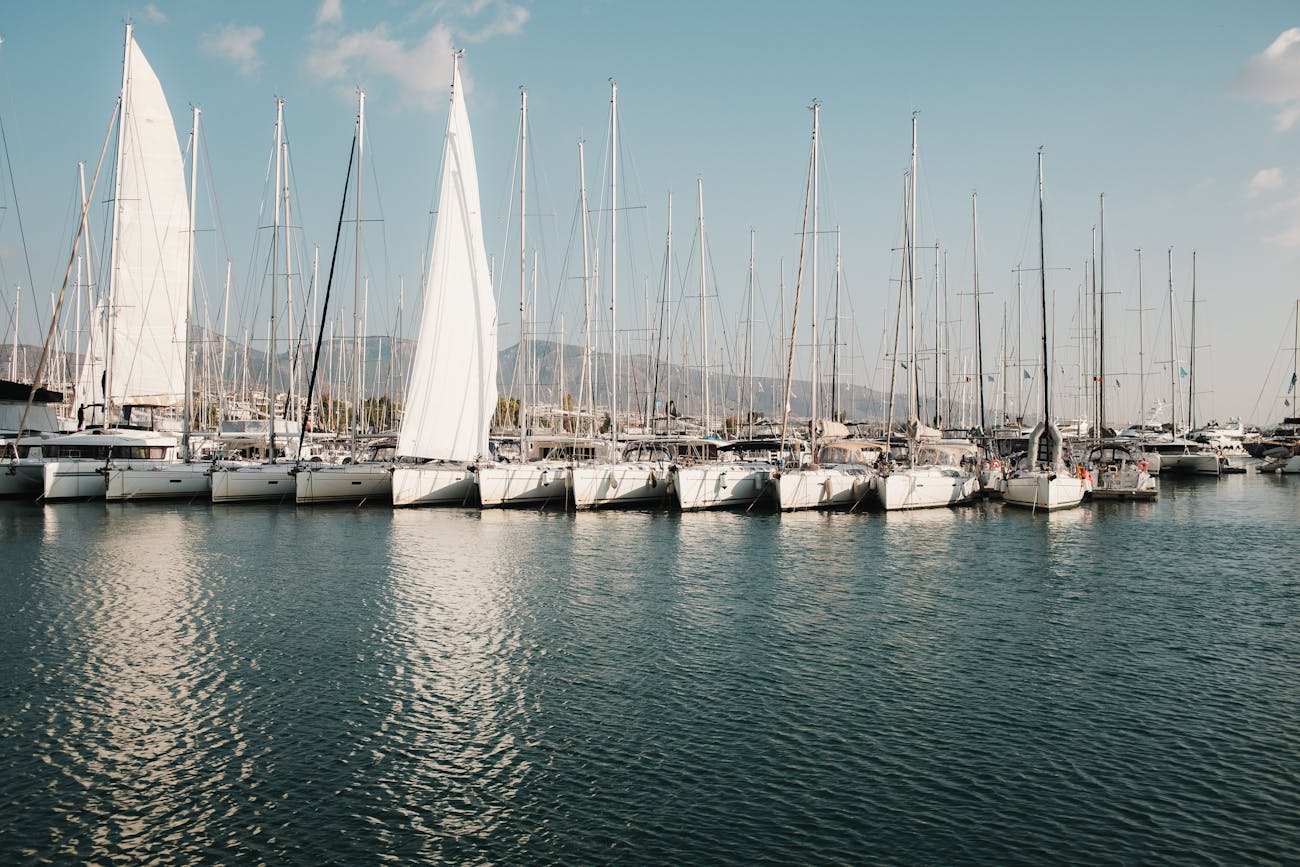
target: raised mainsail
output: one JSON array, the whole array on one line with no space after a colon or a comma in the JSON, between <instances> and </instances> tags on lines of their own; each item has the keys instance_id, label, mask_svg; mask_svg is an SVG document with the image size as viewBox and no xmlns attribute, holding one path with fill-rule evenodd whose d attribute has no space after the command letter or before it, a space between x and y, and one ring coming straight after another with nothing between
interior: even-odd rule
<instances>
[{"instance_id":1,"label":"raised mainsail","mask_svg":"<svg viewBox=\"0 0 1300 867\"><path fill-rule=\"evenodd\" d=\"M497 402L497 329L495 304L483 236L478 179L471 130L460 77L458 52L454 59L451 100L441 173L441 186L420 328L413 357L397 450L399 461L393 476L394 505L465 502L473 493L475 476L469 463L487 457L490 421ZM415 463L410 461L460 462L464 467Z\"/></svg>"},{"instance_id":2,"label":"raised mainsail","mask_svg":"<svg viewBox=\"0 0 1300 867\"><path fill-rule=\"evenodd\" d=\"M478 180L471 132L457 62L454 66L451 102L441 174L441 187L420 327L414 354L397 449L399 457L467 461L487 456L490 420L497 401L497 348L495 304L483 237Z\"/></svg>"},{"instance_id":3,"label":"raised mainsail","mask_svg":"<svg viewBox=\"0 0 1300 867\"><path fill-rule=\"evenodd\" d=\"M184 363L188 254L188 204L183 163L173 119L160 82L127 28L118 140L109 289L106 301L107 338L99 344L104 354L88 360L91 375L83 378L95 392L78 396L80 405L106 403L105 412L129 406L171 406L179 403L184 393ZM105 416L106 424L116 420Z\"/></svg>"},{"instance_id":4,"label":"raised mainsail","mask_svg":"<svg viewBox=\"0 0 1300 867\"><path fill-rule=\"evenodd\" d=\"M76 398L79 418L85 426L102 421L104 429L48 439L29 452L24 471L34 482L37 471L41 476L44 500L106 497L105 467L114 460L139 458L144 463L174 462L177 442L174 436L147 430L112 427L121 423L142 424L131 412L132 407L171 407L181 403L185 390L185 339L187 326L189 211L182 157L171 112L158 79L134 40L133 27L126 25L122 85L116 117L117 135L108 290L93 327L97 350L86 357Z\"/></svg>"}]
</instances>

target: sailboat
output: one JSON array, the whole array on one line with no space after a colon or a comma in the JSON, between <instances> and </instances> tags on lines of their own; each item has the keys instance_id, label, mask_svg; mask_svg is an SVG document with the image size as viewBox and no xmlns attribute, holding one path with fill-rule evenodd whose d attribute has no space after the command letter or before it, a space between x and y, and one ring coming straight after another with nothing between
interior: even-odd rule
<instances>
[{"instance_id":1,"label":"sailboat","mask_svg":"<svg viewBox=\"0 0 1300 867\"><path fill-rule=\"evenodd\" d=\"M1259 456L1263 461L1258 467L1258 472L1265 473L1279 472L1287 474L1300 474L1300 413L1294 410L1300 390L1297 379L1300 374L1300 299L1296 299L1293 317L1294 335L1291 349L1293 368L1283 399L1284 412L1282 422L1274 427L1273 432L1258 443Z\"/></svg>"},{"instance_id":2,"label":"sailboat","mask_svg":"<svg viewBox=\"0 0 1300 867\"><path fill-rule=\"evenodd\" d=\"M441 172L440 194L419 334L412 360L405 410L398 437L397 461L392 470L392 505L473 505L478 499L477 462L487 458L490 419L497 401L497 349L495 304L484 243L477 173L471 130L459 70L461 51L454 55L450 106Z\"/></svg>"},{"instance_id":3,"label":"sailboat","mask_svg":"<svg viewBox=\"0 0 1300 867\"><path fill-rule=\"evenodd\" d=\"M876 482L875 489L881 507L887 511L945 507L970 502L977 493L979 483L975 468L978 462L978 448L969 441L944 441L941 431L924 425L920 419L915 317L915 235L916 213L917 118L914 113L912 120L912 144L908 184L907 227L905 232L904 261L906 276L901 291L906 292L908 316L908 392L909 410L907 463L885 466Z\"/></svg>"},{"instance_id":4,"label":"sailboat","mask_svg":"<svg viewBox=\"0 0 1300 867\"><path fill-rule=\"evenodd\" d=\"M281 233L288 219L288 172L285 159L283 100L278 98L274 138L275 168L271 244L269 345L267 356L268 383L265 428L256 423L258 439L265 443L266 462L258 464L235 464L223 463L214 465L211 481L211 499L213 503L231 503L265 501L283 502L293 497L296 486L296 464L287 460L292 437L300 433L298 423L283 419L277 424L276 398L277 338L277 263L280 253ZM287 260L283 271L288 274Z\"/></svg>"},{"instance_id":5,"label":"sailboat","mask_svg":"<svg viewBox=\"0 0 1300 867\"><path fill-rule=\"evenodd\" d=\"M1143 442L1144 450L1160 456L1160 473L1171 475L1187 474L1219 476L1221 469L1220 457L1215 450L1178 434L1179 424L1177 399L1179 375L1189 377L1188 410L1190 423L1193 397L1190 382L1195 369L1193 345L1189 354L1187 370L1180 368L1177 358L1175 324L1175 300L1172 265L1172 248L1168 250L1169 289L1168 293L1170 338L1170 413L1169 432ZM1192 340L1194 344L1195 290L1195 276L1193 276L1193 329Z\"/></svg>"},{"instance_id":6,"label":"sailboat","mask_svg":"<svg viewBox=\"0 0 1300 867\"><path fill-rule=\"evenodd\" d=\"M1043 395L1042 417L1031 433L1026 454L1018 466L1006 476L1003 503L1049 511L1079 506L1086 491L1086 481L1072 473L1064 462L1062 437L1051 417L1050 357L1048 342L1047 307L1043 203L1042 149L1038 154L1038 206L1040 251L1040 303L1041 307Z\"/></svg>"},{"instance_id":7,"label":"sailboat","mask_svg":"<svg viewBox=\"0 0 1300 867\"><path fill-rule=\"evenodd\" d=\"M190 197L187 227L186 314L185 391L179 459L171 462L150 460L139 461L131 457L112 459L105 469L106 499L110 501L171 499L180 498L207 498L211 488L212 463L204 461L194 461L191 444L192 394L191 377L193 366L190 362L189 339L193 305L194 238L198 140L200 110L197 106L192 109Z\"/></svg>"},{"instance_id":8,"label":"sailboat","mask_svg":"<svg viewBox=\"0 0 1300 867\"><path fill-rule=\"evenodd\" d=\"M668 467L678 449L669 441L635 440L620 445L619 368L617 315L618 241L618 123L617 83L611 80L610 113L610 253L609 266L611 325L610 429L609 458L575 463L571 469L570 487L574 506L579 510L613 507L649 508L666 504L669 496ZM582 205L585 211L585 181Z\"/></svg>"},{"instance_id":9,"label":"sailboat","mask_svg":"<svg viewBox=\"0 0 1300 867\"><path fill-rule=\"evenodd\" d=\"M571 466L574 458L585 451L589 460L596 456L590 444L580 446L568 438L534 438L530 428L529 373L525 368L529 354L527 347L528 291L526 231L527 194L527 92L522 90L520 114L520 339L517 346L515 367L523 396L518 405L519 440L519 460L515 462L504 461L478 467L477 475L480 503L483 507L554 506L567 507Z\"/></svg>"},{"instance_id":10,"label":"sailboat","mask_svg":"<svg viewBox=\"0 0 1300 867\"><path fill-rule=\"evenodd\" d=\"M81 418L102 423L73 434L47 439L34 446L22 462L27 473L41 472L45 500L104 498L106 468L111 461L175 462L178 444L176 435L153 429L170 421L163 413L175 407L184 393L187 269L187 204L183 163L172 116L159 81L134 38L132 25L127 23L117 125L117 149L108 294L94 325L104 337L96 344L105 351L87 356L81 381L94 384L77 395Z\"/></svg>"},{"instance_id":11,"label":"sailboat","mask_svg":"<svg viewBox=\"0 0 1300 867\"><path fill-rule=\"evenodd\" d=\"M820 102L812 103L813 129L805 213L811 216L811 232L803 237L811 246L811 322L812 334L811 413L808 450L801 454L811 460L782 467L776 474L777 502L782 511L817 509L855 508L871 495L876 481L874 464L885 451L881 444L857 440L847 441L848 429L836 419L820 419L820 343L817 336L818 311L818 211ZM795 339L792 333L787 369L784 420L788 421ZM799 278L796 282L795 312L799 309L798 296L802 281L802 256ZM791 326L797 334L797 315ZM753 250L751 234L751 276Z\"/></svg>"},{"instance_id":12,"label":"sailboat","mask_svg":"<svg viewBox=\"0 0 1300 867\"><path fill-rule=\"evenodd\" d=\"M361 361L362 351L360 310L362 306L361 246L362 170L364 163L365 111L365 93L361 90L358 94L358 108L356 126L357 163L355 213L355 260L353 318L353 350L354 362L353 405L349 455L342 464L327 464L315 461L300 461L296 469L295 501L300 504L315 503L361 503L369 501L388 501L391 497L391 461L376 459L375 455L387 450L375 443L370 457L363 458L358 438L363 412Z\"/></svg>"},{"instance_id":13,"label":"sailboat","mask_svg":"<svg viewBox=\"0 0 1300 867\"><path fill-rule=\"evenodd\" d=\"M775 477L777 467L783 463L783 443L774 439L745 439L718 443L701 450L707 459L698 460L691 449L682 451L669 468L671 489L681 511L744 509L775 505ZM707 359L707 298L704 219L702 179L697 179L697 196L700 258L701 342L703 358ZM702 371L704 406L703 418L706 434L710 428L709 387L708 367L705 359Z\"/></svg>"}]
</instances>

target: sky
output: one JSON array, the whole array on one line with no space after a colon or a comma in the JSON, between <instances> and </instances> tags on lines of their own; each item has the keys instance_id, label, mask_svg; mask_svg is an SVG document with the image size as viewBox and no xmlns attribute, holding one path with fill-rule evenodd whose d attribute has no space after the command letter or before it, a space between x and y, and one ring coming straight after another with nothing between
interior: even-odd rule
<instances>
[{"instance_id":1,"label":"sky","mask_svg":"<svg viewBox=\"0 0 1300 867\"><path fill-rule=\"evenodd\" d=\"M1196 417L1271 423L1289 413L1295 300L1300 297L1300 11L1289 2L932 3L925 6L854 2L510 2L506 0L280 3L202 0L137 4L70 2L11 4L0 17L0 111L12 184L5 182L0 254L5 340L11 340L13 296L21 285L19 339L39 344L67 264L78 204L77 163L92 173L118 95L126 20L166 91L184 146L193 104L202 108L199 272L208 325L233 336L265 329L266 184L277 98L284 99L299 246L330 259L360 90L367 94L362 235L367 334L413 333L446 117L453 47L465 50L462 68L477 154L488 248L497 278L502 346L519 339L518 150L521 87L528 92L528 247L538 258L536 332L578 343L582 319L581 256L573 228L579 200L578 141L584 142L593 252L614 258L625 348L645 350L645 310L659 298L671 195L674 292L683 354L698 353L699 283L697 188L703 190L711 363L739 370L753 231L757 368L778 371L777 335L789 327L803 227L814 99L820 104L818 318L824 341L831 330L835 250L840 244L841 331L846 379L879 388L886 386L886 337L897 305L904 188L915 112L918 126L918 319L933 333L936 260L946 274L952 371L973 369L971 196L977 192L984 364L998 405L1003 357L1033 365L1038 342L1036 153L1043 150L1046 248L1059 413L1083 412L1080 309L1096 245L1103 241L1109 415L1129 420L1138 414L1138 374L1145 361L1148 404L1170 392L1169 253L1175 297L1175 379L1188 366L1193 250L1197 260ZM610 249L608 141L611 80L618 85L618 250ZM810 325L800 324L797 376L809 374ZM351 303L353 259L340 254L344 311ZM227 316L221 302L227 257L235 283ZM1138 341L1138 249L1142 251L1142 342ZM1024 281L1018 327L1016 275Z\"/></svg>"}]
</instances>

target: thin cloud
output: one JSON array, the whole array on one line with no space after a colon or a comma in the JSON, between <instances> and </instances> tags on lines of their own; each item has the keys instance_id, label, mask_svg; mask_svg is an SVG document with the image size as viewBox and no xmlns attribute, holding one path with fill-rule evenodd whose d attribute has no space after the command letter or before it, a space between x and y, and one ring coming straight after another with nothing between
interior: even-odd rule
<instances>
[{"instance_id":1,"label":"thin cloud","mask_svg":"<svg viewBox=\"0 0 1300 867\"><path fill-rule=\"evenodd\" d=\"M320 27L324 25L338 23L342 22L342 5L341 0L323 0L318 9L315 20L316 27Z\"/></svg>"},{"instance_id":2,"label":"thin cloud","mask_svg":"<svg viewBox=\"0 0 1300 867\"><path fill-rule=\"evenodd\" d=\"M244 26L226 25L201 37L201 50L207 55L232 62L243 76L252 76L262 64L257 45L265 35L261 27L254 25Z\"/></svg>"},{"instance_id":3,"label":"thin cloud","mask_svg":"<svg viewBox=\"0 0 1300 867\"><path fill-rule=\"evenodd\" d=\"M476 31L468 26L459 36L464 42L478 44L499 36L514 36L521 33L531 14L529 10L522 6L500 0L475 0L461 11L461 17L468 22L487 19Z\"/></svg>"},{"instance_id":4,"label":"thin cloud","mask_svg":"<svg viewBox=\"0 0 1300 867\"><path fill-rule=\"evenodd\" d=\"M1281 169L1275 167L1258 171L1249 182L1247 190L1247 197L1254 199L1263 193L1281 189L1284 184L1283 174Z\"/></svg>"},{"instance_id":5,"label":"thin cloud","mask_svg":"<svg viewBox=\"0 0 1300 867\"><path fill-rule=\"evenodd\" d=\"M506 0L470 0L464 3L435 3L424 7L396 25L384 21L366 29L350 30L342 26L343 16L342 0L324 0L318 8L303 67L309 76L322 83L338 83L340 94L351 100L356 85L380 88L384 79L396 83L398 104L431 110L441 103L451 72L451 53L454 45L484 42L494 38L520 34L531 15L526 8Z\"/></svg>"},{"instance_id":6,"label":"thin cloud","mask_svg":"<svg viewBox=\"0 0 1300 867\"><path fill-rule=\"evenodd\" d=\"M380 77L395 80L399 89L401 102L424 108L431 108L450 77L451 51L451 34L438 26L426 32L418 44L409 46L391 34L387 25L381 24L371 29L346 34L325 42L310 52L305 62L308 73L322 82L340 82L348 86Z\"/></svg>"},{"instance_id":7,"label":"thin cloud","mask_svg":"<svg viewBox=\"0 0 1300 867\"><path fill-rule=\"evenodd\" d=\"M1275 130L1284 132L1300 121L1300 27L1285 30L1264 50L1248 59L1237 73L1231 88L1234 94L1243 99L1282 105L1274 120Z\"/></svg>"},{"instance_id":8,"label":"thin cloud","mask_svg":"<svg viewBox=\"0 0 1300 867\"><path fill-rule=\"evenodd\" d=\"M152 3L148 3L144 8L143 13L144 17L152 23L157 24L165 23L168 19L165 13Z\"/></svg>"}]
</instances>

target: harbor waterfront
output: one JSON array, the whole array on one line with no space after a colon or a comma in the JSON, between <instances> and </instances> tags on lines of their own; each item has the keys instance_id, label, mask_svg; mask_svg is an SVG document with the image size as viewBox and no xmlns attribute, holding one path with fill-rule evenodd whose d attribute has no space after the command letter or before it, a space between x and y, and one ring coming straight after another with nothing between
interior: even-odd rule
<instances>
[{"instance_id":1,"label":"harbor waterfront","mask_svg":"<svg viewBox=\"0 0 1300 867\"><path fill-rule=\"evenodd\" d=\"M553 863L1284 863L1300 857L1300 579L1293 542L1300 513L1300 479L1255 473L1163 481L1155 502L1099 502L1052 514L983 501L961 508L869 513L589 512L322 506L0 502L0 743L0 862Z\"/></svg>"}]
</instances>

